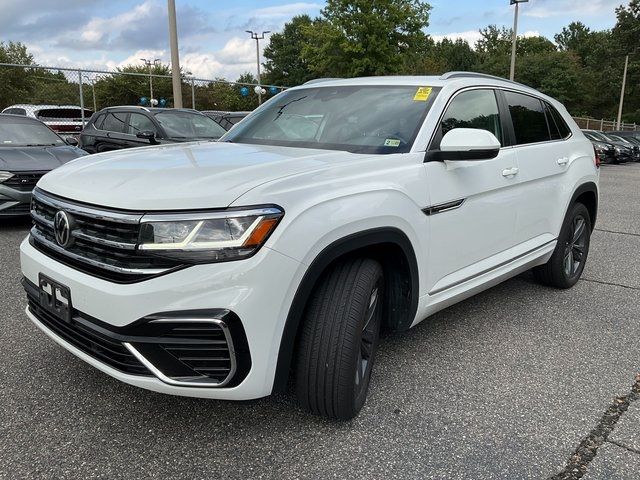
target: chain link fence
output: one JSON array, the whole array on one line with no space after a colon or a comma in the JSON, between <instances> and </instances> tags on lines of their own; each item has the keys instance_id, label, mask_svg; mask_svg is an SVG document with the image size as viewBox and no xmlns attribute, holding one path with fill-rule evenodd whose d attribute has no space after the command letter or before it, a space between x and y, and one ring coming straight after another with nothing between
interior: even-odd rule
<instances>
[{"instance_id":1,"label":"chain link fence","mask_svg":"<svg viewBox=\"0 0 640 480\"><path fill-rule=\"evenodd\" d=\"M173 107L172 80L170 75L76 69L0 63L0 111L31 116L40 119L62 135L80 132L93 113L107 106L134 105ZM220 79L201 79L183 75L182 82L183 107L204 111L208 110L223 111L250 111L258 106L258 96L254 89L258 84L231 82ZM620 130L638 131L638 125L622 123L619 128L616 121L581 117L573 117L580 128L605 131ZM285 87L270 85L262 85L264 100L282 91Z\"/></svg>"},{"instance_id":2,"label":"chain link fence","mask_svg":"<svg viewBox=\"0 0 640 480\"><path fill-rule=\"evenodd\" d=\"M61 134L73 134L79 132L94 112L109 106L132 105L173 107L172 79L170 75L164 75L124 72L116 72L0 63L0 112L26 115L40 119ZM182 98L184 107L200 110L233 111L250 111L258 106L258 96L254 89L258 84L231 82L220 79L201 79L183 75L182 82ZM262 100L266 99L282 91L286 87L262 85Z\"/></svg>"}]
</instances>

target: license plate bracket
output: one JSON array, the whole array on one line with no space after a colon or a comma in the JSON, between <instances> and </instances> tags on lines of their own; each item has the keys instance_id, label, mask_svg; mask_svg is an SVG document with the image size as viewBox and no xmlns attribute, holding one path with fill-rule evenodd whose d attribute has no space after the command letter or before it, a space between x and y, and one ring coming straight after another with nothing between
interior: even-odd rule
<instances>
[{"instance_id":1,"label":"license plate bracket","mask_svg":"<svg viewBox=\"0 0 640 480\"><path fill-rule=\"evenodd\" d=\"M41 273L39 275L39 303L42 308L52 315L71 324L72 314L72 307L70 289L66 286Z\"/></svg>"}]
</instances>

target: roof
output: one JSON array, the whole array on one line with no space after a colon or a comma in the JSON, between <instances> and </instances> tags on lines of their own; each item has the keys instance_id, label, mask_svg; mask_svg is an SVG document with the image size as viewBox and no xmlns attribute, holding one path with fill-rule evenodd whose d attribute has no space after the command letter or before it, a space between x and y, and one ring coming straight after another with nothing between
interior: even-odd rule
<instances>
[{"instance_id":1,"label":"roof","mask_svg":"<svg viewBox=\"0 0 640 480\"><path fill-rule=\"evenodd\" d=\"M169 108L153 107L149 107L134 105L122 105L120 106L114 106L104 107L101 111L106 111L114 109L123 109L138 110L136 111L142 110L148 112L154 113L172 111L195 113L201 114L203 112L189 108Z\"/></svg>"},{"instance_id":2,"label":"roof","mask_svg":"<svg viewBox=\"0 0 640 480\"><path fill-rule=\"evenodd\" d=\"M454 84L460 87L479 85L490 86L516 87L518 89L537 93L535 94L545 96L529 86L495 76L473 72L455 72L448 72L439 76L377 76L342 79L335 78L317 79L309 81L302 86L292 88L302 88L310 86L317 87L345 86L354 85L377 85L420 86L443 87Z\"/></svg>"},{"instance_id":3,"label":"roof","mask_svg":"<svg viewBox=\"0 0 640 480\"><path fill-rule=\"evenodd\" d=\"M37 110L49 108L67 108L80 109L81 107L77 105L65 105L43 104L15 104L7 107L3 110L10 108L20 108L32 110ZM89 109L85 107L85 110L89 110Z\"/></svg>"}]
</instances>

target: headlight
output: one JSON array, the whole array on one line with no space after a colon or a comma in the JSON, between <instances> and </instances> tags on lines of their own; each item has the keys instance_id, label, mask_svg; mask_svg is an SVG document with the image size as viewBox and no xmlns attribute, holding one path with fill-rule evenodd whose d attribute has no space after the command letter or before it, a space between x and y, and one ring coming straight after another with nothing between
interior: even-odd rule
<instances>
[{"instance_id":1,"label":"headlight","mask_svg":"<svg viewBox=\"0 0 640 480\"><path fill-rule=\"evenodd\" d=\"M181 260L190 263L201 263L225 261L246 258L257 252L273 231L284 214L281 208L272 206L238 210L230 210L215 212L175 214L149 214L142 217L138 249L150 254Z\"/></svg>"},{"instance_id":2,"label":"headlight","mask_svg":"<svg viewBox=\"0 0 640 480\"><path fill-rule=\"evenodd\" d=\"M14 174L10 172L6 171L0 171L0 183L2 183L14 176Z\"/></svg>"}]
</instances>

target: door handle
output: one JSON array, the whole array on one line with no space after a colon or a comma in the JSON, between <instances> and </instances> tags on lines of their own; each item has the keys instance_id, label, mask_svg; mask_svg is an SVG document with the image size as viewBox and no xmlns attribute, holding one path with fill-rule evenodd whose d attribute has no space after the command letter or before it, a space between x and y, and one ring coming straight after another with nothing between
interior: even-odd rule
<instances>
[{"instance_id":1,"label":"door handle","mask_svg":"<svg viewBox=\"0 0 640 480\"><path fill-rule=\"evenodd\" d=\"M519 171L519 168L515 167L511 167L513 168L509 168L502 171L502 176L507 177L515 176Z\"/></svg>"},{"instance_id":2,"label":"door handle","mask_svg":"<svg viewBox=\"0 0 640 480\"><path fill-rule=\"evenodd\" d=\"M557 160L557 164L561 166L567 165L569 163L569 159L568 157L564 157Z\"/></svg>"}]
</instances>

